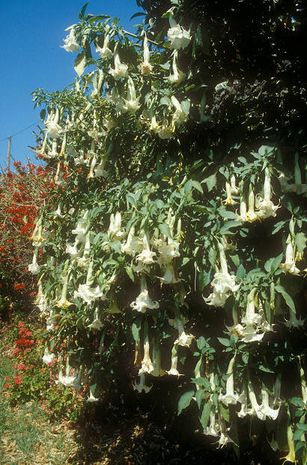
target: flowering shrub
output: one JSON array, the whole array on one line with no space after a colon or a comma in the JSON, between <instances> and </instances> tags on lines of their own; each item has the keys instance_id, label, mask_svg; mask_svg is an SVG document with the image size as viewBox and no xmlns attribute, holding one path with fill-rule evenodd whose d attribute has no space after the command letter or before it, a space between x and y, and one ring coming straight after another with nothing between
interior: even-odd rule
<instances>
[{"instance_id":1,"label":"flowering shrub","mask_svg":"<svg viewBox=\"0 0 307 465\"><path fill-rule=\"evenodd\" d=\"M14 162L14 172L9 171L1 176L0 185L0 297L3 302L1 306L8 307L15 301L15 302L30 295L33 290L33 278L29 272L28 265L32 257L32 244L30 239L33 232L39 207L52 187L49 175L50 170L30 163L23 165L19 162Z\"/></svg>"},{"instance_id":2,"label":"flowering shrub","mask_svg":"<svg viewBox=\"0 0 307 465\"><path fill-rule=\"evenodd\" d=\"M57 194L41 211L33 237L39 286L36 303L46 320L50 338L46 351L47 360L57 359L59 383L77 388L89 384L88 401L95 402L104 383L113 382L127 374L132 377L131 388L144 393L155 390L164 377L173 378L178 388L178 414L187 409L192 402L197 409L202 431L220 447L240 445L240 429L246 428L255 439L261 425L273 450L286 451L285 461L304 463L306 456L304 438L307 395L305 374L306 361L302 351L305 333L304 294L306 223L303 199L306 195L306 181L303 166L303 122L298 119L297 140L288 126L270 128L257 125L252 116L249 124L249 101L239 100L245 120L229 121L229 106L234 113L236 90L235 71L228 70L233 82L227 81L228 69L222 59L223 49L211 54L209 44L217 48L213 29L207 29L204 14L192 15L187 3L173 0L171 8L139 27L134 41L115 21L107 17L88 15L82 10L79 23L70 28L63 47L69 52L79 52L74 65L78 75L74 89L50 94L38 90L33 96L45 113L45 129L39 149L50 166L56 166L55 182L59 187ZM265 124L270 122L270 110L260 115ZM150 11L157 12L148 1L141 3ZM246 59L246 78L251 64ZM89 64L92 71L84 73Z\"/></svg>"},{"instance_id":3,"label":"flowering shrub","mask_svg":"<svg viewBox=\"0 0 307 465\"><path fill-rule=\"evenodd\" d=\"M10 360L12 367L12 374L5 377L3 385L3 392L13 405L30 401L40 401L49 414L56 418L65 417L71 420L76 420L81 410L82 405L80 401L80 396L70 391L64 387L60 388L55 384L55 377L52 368L56 361L48 360L44 354L45 338L46 334L42 329L35 326L30 329L30 326L22 321L18 321L17 326L14 321L13 326L8 327L5 338L12 339L13 350L10 355ZM44 363L42 366L42 359Z\"/></svg>"}]
</instances>

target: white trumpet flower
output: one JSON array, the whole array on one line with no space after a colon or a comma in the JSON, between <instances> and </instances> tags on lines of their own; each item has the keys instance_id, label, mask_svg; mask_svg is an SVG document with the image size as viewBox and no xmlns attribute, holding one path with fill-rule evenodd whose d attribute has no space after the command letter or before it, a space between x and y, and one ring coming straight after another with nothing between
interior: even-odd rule
<instances>
[{"instance_id":1,"label":"white trumpet flower","mask_svg":"<svg viewBox=\"0 0 307 465\"><path fill-rule=\"evenodd\" d=\"M148 238L146 233L144 233L143 238L143 250L137 256L135 260L139 262L141 266L151 265L151 264L155 263L155 261L156 253L151 250L150 247Z\"/></svg>"},{"instance_id":2,"label":"white trumpet flower","mask_svg":"<svg viewBox=\"0 0 307 465\"><path fill-rule=\"evenodd\" d=\"M78 290L74 292L74 298L78 298L82 299L85 303L90 304L95 301L101 298L105 298L102 291L98 285L96 287L92 287L88 284L87 283L85 284L79 284Z\"/></svg>"},{"instance_id":3,"label":"white trumpet flower","mask_svg":"<svg viewBox=\"0 0 307 465\"><path fill-rule=\"evenodd\" d=\"M150 298L145 278L142 278L141 285L141 290L140 294L136 297L136 300L131 303L130 306L133 309L141 313L145 313L148 309L155 309L159 308L159 303L156 301L154 301Z\"/></svg>"},{"instance_id":4,"label":"white trumpet flower","mask_svg":"<svg viewBox=\"0 0 307 465\"><path fill-rule=\"evenodd\" d=\"M114 68L110 68L109 70L109 74L111 74L115 80L120 80L128 76L128 67L126 64L122 63L121 62L118 53L116 53L114 59Z\"/></svg>"},{"instance_id":5,"label":"white trumpet flower","mask_svg":"<svg viewBox=\"0 0 307 465\"><path fill-rule=\"evenodd\" d=\"M186 122L188 118L189 114L190 105L190 101L188 100L183 101L180 103L175 96L171 96L171 101L175 109L175 111L172 118L172 124L175 128L175 126L179 126Z\"/></svg>"},{"instance_id":6,"label":"white trumpet flower","mask_svg":"<svg viewBox=\"0 0 307 465\"><path fill-rule=\"evenodd\" d=\"M178 85L185 79L185 73L178 69L177 65L178 55L178 51L174 51L173 57L172 68L172 72L168 77L167 79L171 84Z\"/></svg>"},{"instance_id":7,"label":"white trumpet flower","mask_svg":"<svg viewBox=\"0 0 307 465\"><path fill-rule=\"evenodd\" d=\"M75 31L75 25L73 25L65 29L65 31L69 31L69 33L64 39L64 45L60 47L63 48L68 52L74 52L79 50L80 48L80 46L76 40Z\"/></svg>"},{"instance_id":8,"label":"white trumpet flower","mask_svg":"<svg viewBox=\"0 0 307 465\"><path fill-rule=\"evenodd\" d=\"M140 382L138 383L133 383L133 389L140 393L144 391L146 393L148 393L152 388L152 384L151 386L147 386L145 380L145 375L146 374L142 373L140 375Z\"/></svg>"},{"instance_id":9,"label":"white trumpet flower","mask_svg":"<svg viewBox=\"0 0 307 465\"><path fill-rule=\"evenodd\" d=\"M96 46L96 51L100 56L100 58L106 59L106 60L111 58L113 54L113 53L108 46L110 37L109 34L106 34L104 40L102 48L97 45Z\"/></svg>"},{"instance_id":10,"label":"white trumpet flower","mask_svg":"<svg viewBox=\"0 0 307 465\"><path fill-rule=\"evenodd\" d=\"M136 227L132 226L129 231L128 236L126 241L121 247L122 252L126 253L127 255L134 256L138 253L140 253L142 249L142 242L139 238L135 236L135 228Z\"/></svg>"},{"instance_id":11,"label":"white trumpet flower","mask_svg":"<svg viewBox=\"0 0 307 465\"><path fill-rule=\"evenodd\" d=\"M28 265L28 271L29 271L34 275L36 275L40 273L41 267L38 265L37 260L37 253L34 253L33 256L32 263Z\"/></svg>"},{"instance_id":12,"label":"white trumpet flower","mask_svg":"<svg viewBox=\"0 0 307 465\"><path fill-rule=\"evenodd\" d=\"M167 374L178 377L183 375L179 373L178 368L178 345L175 343L174 343L171 354L171 366L170 370L167 371Z\"/></svg>"},{"instance_id":13,"label":"white trumpet flower","mask_svg":"<svg viewBox=\"0 0 307 465\"><path fill-rule=\"evenodd\" d=\"M46 129L46 133L49 138L54 139L58 138L62 129L60 125L58 124L59 122L59 112L58 107L55 112L51 112L48 116L45 122Z\"/></svg>"},{"instance_id":14,"label":"white trumpet flower","mask_svg":"<svg viewBox=\"0 0 307 465\"><path fill-rule=\"evenodd\" d=\"M101 321L99 317L98 310L96 307L94 314L94 318L91 324L88 325L88 328L95 330L99 330L103 327L103 323Z\"/></svg>"},{"instance_id":15,"label":"white trumpet flower","mask_svg":"<svg viewBox=\"0 0 307 465\"><path fill-rule=\"evenodd\" d=\"M176 24L168 30L167 35L168 39L170 42L170 47L177 50L184 49L190 44L191 39L191 35L189 30L186 30L178 24Z\"/></svg>"},{"instance_id":16,"label":"white trumpet flower","mask_svg":"<svg viewBox=\"0 0 307 465\"><path fill-rule=\"evenodd\" d=\"M208 297L204 299L207 304L217 307L223 307L231 294L236 292L239 288L239 285L236 285L235 280L235 276L229 274L228 269L224 248L223 244L219 244L221 271L215 273L214 278L211 283L212 288L213 286L213 291Z\"/></svg>"},{"instance_id":17,"label":"white trumpet flower","mask_svg":"<svg viewBox=\"0 0 307 465\"><path fill-rule=\"evenodd\" d=\"M122 230L121 229L121 213L117 211L115 215L112 213L110 217L110 222L108 230L108 234L114 238L115 239L120 239L123 235L124 234Z\"/></svg>"},{"instance_id":18,"label":"white trumpet flower","mask_svg":"<svg viewBox=\"0 0 307 465\"><path fill-rule=\"evenodd\" d=\"M150 356L150 347L148 339L148 337L146 337L144 345L144 354L143 358L141 362L141 368L140 368L138 373L139 375L147 373L150 374L154 371L154 367Z\"/></svg>"},{"instance_id":19,"label":"white trumpet flower","mask_svg":"<svg viewBox=\"0 0 307 465\"><path fill-rule=\"evenodd\" d=\"M230 404L234 405L238 403L239 397L234 391L234 380L233 369L235 358L235 356L233 356L229 363L227 371L227 375L228 377L226 383L226 394L220 394L219 399L222 402L226 405L230 405Z\"/></svg>"},{"instance_id":20,"label":"white trumpet flower","mask_svg":"<svg viewBox=\"0 0 307 465\"><path fill-rule=\"evenodd\" d=\"M150 63L150 53L149 49L147 36L145 32L144 38L143 53L143 61L140 66L140 70L142 75L146 76L150 75L153 69L153 67Z\"/></svg>"},{"instance_id":21,"label":"white trumpet flower","mask_svg":"<svg viewBox=\"0 0 307 465\"><path fill-rule=\"evenodd\" d=\"M88 398L86 400L87 402L92 403L99 401L99 398L95 397L93 392L93 388L91 386L90 388L90 394Z\"/></svg>"},{"instance_id":22,"label":"white trumpet flower","mask_svg":"<svg viewBox=\"0 0 307 465\"><path fill-rule=\"evenodd\" d=\"M291 235L289 235L287 239L286 255L285 262L280 265L280 268L285 272L287 272L294 275L298 275L300 274L300 270L296 267L296 265L294 257L294 250L292 242Z\"/></svg>"},{"instance_id":23,"label":"white trumpet flower","mask_svg":"<svg viewBox=\"0 0 307 465\"><path fill-rule=\"evenodd\" d=\"M141 97L136 97L136 93L134 83L131 77L129 75L128 78L128 84L127 99L124 100L124 104L123 108L124 110L129 112L134 113L140 108L139 99Z\"/></svg>"},{"instance_id":24,"label":"white trumpet flower","mask_svg":"<svg viewBox=\"0 0 307 465\"><path fill-rule=\"evenodd\" d=\"M44 356L42 358L43 363L47 364L48 365L52 363L55 359L55 354L49 352L48 348L46 347L44 352Z\"/></svg>"}]
</instances>

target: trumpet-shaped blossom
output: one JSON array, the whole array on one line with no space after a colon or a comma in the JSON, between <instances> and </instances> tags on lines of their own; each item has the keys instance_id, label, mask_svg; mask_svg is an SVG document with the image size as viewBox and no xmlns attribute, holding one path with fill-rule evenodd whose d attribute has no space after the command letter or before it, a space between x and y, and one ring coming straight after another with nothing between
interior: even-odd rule
<instances>
[{"instance_id":1,"label":"trumpet-shaped blossom","mask_svg":"<svg viewBox=\"0 0 307 465\"><path fill-rule=\"evenodd\" d=\"M93 389L94 388L90 387L90 394L88 398L85 400L90 403L91 403L99 401L99 398L95 397L94 394Z\"/></svg>"},{"instance_id":2,"label":"trumpet-shaped blossom","mask_svg":"<svg viewBox=\"0 0 307 465\"><path fill-rule=\"evenodd\" d=\"M185 49L190 43L191 39L191 35L189 30L186 30L178 24L176 24L168 30L167 35L168 39L170 42L170 46L171 48L176 50Z\"/></svg>"},{"instance_id":3,"label":"trumpet-shaped blossom","mask_svg":"<svg viewBox=\"0 0 307 465\"><path fill-rule=\"evenodd\" d=\"M147 309L155 309L159 308L159 303L156 301L154 301L150 298L145 279L142 279L141 287L141 291L139 295L137 296L135 301L134 301L130 304L131 308L141 313L145 313Z\"/></svg>"},{"instance_id":4,"label":"trumpet-shaped blossom","mask_svg":"<svg viewBox=\"0 0 307 465\"><path fill-rule=\"evenodd\" d=\"M28 264L28 270L34 275L40 274L39 273L41 269L42 268L38 265L37 260L37 253L34 253L33 257L32 262L29 266Z\"/></svg>"},{"instance_id":5,"label":"trumpet-shaped blossom","mask_svg":"<svg viewBox=\"0 0 307 465\"><path fill-rule=\"evenodd\" d=\"M139 97L136 97L136 92L133 80L129 75L128 77L128 86L127 97L124 101L123 109L128 112L135 113L140 107L139 101Z\"/></svg>"},{"instance_id":6,"label":"trumpet-shaped blossom","mask_svg":"<svg viewBox=\"0 0 307 465\"><path fill-rule=\"evenodd\" d=\"M85 303L90 304L95 301L101 298L104 298L103 292L101 290L99 286L93 287L92 287L87 283L85 284L80 284L77 291L75 291L74 296L74 298L78 298L82 299Z\"/></svg>"},{"instance_id":7,"label":"trumpet-shaped blossom","mask_svg":"<svg viewBox=\"0 0 307 465\"><path fill-rule=\"evenodd\" d=\"M225 405L229 405L231 404L235 405L238 401L239 397L234 391L234 381L233 368L235 359L235 355L230 361L228 366L227 373L228 376L226 384L226 394L221 394L219 398Z\"/></svg>"},{"instance_id":8,"label":"trumpet-shaped blossom","mask_svg":"<svg viewBox=\"0 0 307 465\"><path fill-rule=\"evenodd\" d=\"M231 275L227 272L216 272L210 286L214 287L213 288L213 292L206 298L204 298L205 302L209 305L217 307L223 307L231 294L235 292L239 289L239 285L235 285L235 276Z\"/></svg>"},{"instance_id":9,"label":"trumpet-shaped blossom","mask_svg":"<svg viewBox=\"0 0 307 465\"><path fill-rule=\"evenodd\" d=\"M286 255L285 262L280 265L280 268L285 272L287 272L294 275L299 275L300 271L296 266L294 255L294 248L292 243L291 236L289 235L287 240Z\"/></svg>"},{"instance_id":10,"label":"trumpet-shaped blossom","mask_svg":"<svg viewBox=\"0 0 307 465\"><path fill-rule=\"evenodd\" d=\"M140 65L140 70L142 75L147 76L151 74L153 67L150 63L150 53L149 49L147 36L145 32L144 38L143 51L143 61Z\"/></svg>"},{"instance_id":11,"label":"trumpet-shaped blossom","mask_svg":"<svg viewBox=\"0 0 307 465\"><path fill-rule=\"evenodd\" d=\"M100 58L105 59L109 59L112 57L113 53L108 46L109 44L109 40L110 38L108 33L107 33L104 38L104 40L102 48L97 45L96 46L96 51L100 56Z\"/></svg>"},{"instance_id":12,"label":"trumpet-shaped blossom","mask_svg":"<svg viewBox=\"0 0 307 465\"><path fill-rule=\"evenodd\" d=\"M43 363L47 364L48 365L52 363L55 359L55 354L49 352L48 348L46 347L44 352L44 356L42 358Z\"/></svg>"},{"instance_id":13,"label":"trumpet-shaped blossom","mask_svg":"<svg viewBox=\"0 0 307 465\"><path fill-rule=\"evenodd\" d=\"M146 374L142 373L138 376L140 376L140 382L138 383L133 383L133 389L140 393L144 391L146 393L148 393L152 388L152 384L151 386L147 386L145 380L145 375Z\"/></svg>"},{"instance_id":14,"label":"trumpet-shaped blossom","mask_svg":"<svg viewBox=\"0 0 307 465\"><path fill-rule=\"evenodd\" d=\"M167 371L167 374L178 377L183 375L179 373L178 368L178 345L175 343L174 343L171 354L171 366L170 370Z\"/></svg>"},{"instance_id":15,"label":"trumpet-shaped blossom","mask_svg":"<svg viewBox=\"0 0 307 465\"><path fill-rule=\"evenodd\" d=\"M94 314L94 318L91 324L88 325L88 328L95 330L99 330L103 327L103 323L101 321L99 317L98 310L96 307Z\"/></svg>"},{"instance_id":16,"label":"trumpet-shaped blossom","mask_svg":"<svg viewBox=\"0 0 307 465\"><path fill-rule=\"evenodd\" d=\"M137 256L135 260L139 262L141 266L151 265L151 264L155 263L155 261L156 253L151 250L150 247L148 238L146 233L144 233L143 240L143 250Z\"/></svg>"},{"instance_id":17,"label":"trumpet-shaped blossom","mask_svg":"<svg viewBox=\"0 0 307 465\"><path fill-rule=\"evenodd\" d=\"M116 239L120 239L123 235L123 231L121 229L121 214L122 213L118 212L114 215L113 212L110 217L110 222L108 230L108 234L114 238Z\"/></svg>"},{"instance_id":18,"label":"trumpet-shaped blossom","mask_svg":"<svg viewBox=\"0 0 307 465\"><path fill-rule=\"evenodd\" d=\"M287 436L288 450L288 454L285 456L281 458L284 459L284 460L282 464L283 465L287 462L294 463L294 464L298 463L298 459L297 461L295 451L295 446L293 434L292 426L289 424L287 428Z\"/></svg>"},{"instance_id":19,"label":"trumpet-shaped blossom","mask_svg":"<svg viewBox=\"0 0 307 465\"><path fill-rule=\"evenodd\" d=\"M171 101L175 109L175 111L172 118L172 124L175 128L175 126L179 126L187 121L189 114L190 105L190 101L186 100L180 103L176 97L175 96L171 96Z\"/></svg>"},{"instance_id":20,"label":"trumpet-shaped blossom","mask_svg":"<svg viewBox=\"0 0 307 465\"><path fill-rule=\"evenodd\" d=\"M65 31L69 31L69 33L64 39L64 45L62 46L61 47L65 49L68 52L74 52L79 50L81 48L76 39L75 32L75 30L74 25L65 29Z\"/></svg>"},{"instance_id":21,"label":"trumpet-shaped blossom","mask_svg":"<svg viewBox=\"0 0 307 465\"><path fill-rule=\"evenodd\" d=\"M121 62L118 53L116 53L114 57L114 68L110 68L109 71L109 72L113 77L116 80L120 80L128 76L128 67L126 64L122 63Z\"/></svg>"},{"instance_id":22,"label":"trumpet-shaped blossom","mask_svg":"<svg viewBox=\"0 0 307 465\"><path fill-rule=\"evenodd\" d=\"M272 327L264 318L262 307L260 305L259 307L261 311L257 312L255 311L256 303L256 289L254 288L249 292L247 299L247 303L245 315L242 319L242 324L240 323L234 326L232 330L241 340L247 343L254 342L258 342L262 340L266 332L272 331Z\"/></svg>"},{"instance_id":23,"label":"trumpet-shaped blossom","mask_svg":"<svg viewBox=\"0 0 307 465\"><path fill-rule=\"evenodd\" d=\"M142 249L142 242L139 238L135 236L135 228L136 227L132 226L129 231L126 242L123 244L121 248L122 252L126 253L127 255L134 256L138 253L140 253Z\"/></svg>"},{"instance_id":24,"label":"trumpet-shaped blossom","mask_svg":"<svg viewBox=\"0 0 307 465\"><path fill-rule=\"evenodd\" d=\"M172 84L179 85L185 78L185 73L178 69L177 65L178 55L178 51L174 51L173 57L172 68L172 73L167 77L168 81Z\"/></svg>"},{"instance_id":25,"label":"trumpet-shaped blossom","mask_svg":"<svg viewBox=\"0 0 307 465\"><path fill-rule=\"evenodd\" d=\"M59 111L57 107L56 111L49 114L46 121L45 120L46 132L47 136L51 138L51 139L55 139L58 138L62 129L58 123L59 121Z\"/></svg>"},{"instance_id":26,"label":"trumpet-shaped blossom","mask_svg":"<svg viewBox=\"0 0 307 465\"><path fill-rule=\"evenodd\" d=\"M144 345L144 354L143 358L141 362L141 368L140 368L138 373L139 375L147 373L149 374L153 372L154 371L154 367L150 356L150 347L148 339L148 337L146 337Z\"/></svg>"}]
</instances>

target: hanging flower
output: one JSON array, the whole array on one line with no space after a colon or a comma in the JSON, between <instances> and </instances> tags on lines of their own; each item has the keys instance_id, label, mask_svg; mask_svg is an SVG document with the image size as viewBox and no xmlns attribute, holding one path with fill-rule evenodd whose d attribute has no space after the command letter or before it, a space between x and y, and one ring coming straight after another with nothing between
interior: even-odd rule
<instances>
[{"instance_id":1,"label":"hanging flower","mask_svg":"<svg viewBox=\"0 0 307 465\"><path fill-rule=\"evenodd\" d=\"M144 43L143 48L144 46L143 53L143 61L140 65L140 70L142 75L147 76L151 74L153 67L150 63L150 53L149 49L147 36L145 32L144 37Z\"/></svg>"},{"instance_id":2,"label":"hanging flower","mask_svg":"<svg viewBox=\"0 0 307 465\"><path fill-rule=\"evenodd\" d=\"M246 221L249 222L253 222L257 220L258 218L257 214L255 212L255 197L253 189L252 184L250 184L249 189L248 206L248 210L246 216Z\"/></svg>"},{"instance_id":3,"label":"hanging flower","mask_svg":"<svg viewBox=\"0 0 307 465\"><path fill-rule=\"evenodd\" d=\"M171 354L171 366L170 370L167 371L167 374L178 377L183 375L179 373L178 368L178 345L175 343L174 343Z\"/></svg>"},{"instance_id":4,"label":"hanging flower","mask_svg":"<svg viewBox=\"0 0 307 465\"><path fill-rule=\"evenodd\" d=\"M90 388L90 394L88 398L85 400L90 403L91 403L99 401L99 398L98 398L94 396L94 392L93 392L94 390L92 386Z\"/></svg>"},{"instance_id":5,"label":"hanging flower","mask_svg":"<svg viewBox=\"0 0 307 465\"><path fill-rule=\"evenodd\" d=\"M228 269L224 248L223 244L219 244L221 271L215 273L214 278L211 283L211 285L213 288L213 292L206 298L204 298L205 302L209 305L217 307L222 307L225 305L226 301L231 294L236 292L239 288L239 285L236 285L235 280L235 276L229 274Z\"/></svg>"},{"instance_id":6,"label":"hanging flower","mask_svg":"<svg viewBox=\"0 0 307 465\"><path fill-rule=\"evenodd\" d=\"M65 29L65 31L70 31L68 35L64 38L64 45L60 47L63 48L68 52L74 52L79 50L80 49L80 45L78 43L76 39L75 32L75 25L73 25Z\"/></svg>"},{"instance_id":7,"label":"hanging flower","mask_svg":"<svg viewBox=\"0 0 307 465\"><path fill-rule=\"evenodd\" d=\"M137 296L136 300L131 303L130 306L133 309L141 313L145 313L147 309L155 309L159 308L159 304L157 301L153 301L149 296L149 293L147 287L145 278L142 278L141 283L141 291L139 295Z\"/></svg>"},{"instance_id":8,"label":"hanging flower","mask_svg":"<svg viewBox=\"0 0 307 465\"><path fill-rule=\"evenodd\" d=\"M150 247L148 238L146 233L144 233L143 238L143 248L142 252L137 255L136 260L140 263L141 267L144 266L154 264L155 262L156 253L151 250Z\"/></svg>"},{"instance_id":9,"label":"hanging flower","mask_svg":"<svg viewBox=\"0 0 307 465\"><path fill-rule=\"evenodd\" d=\"M296 267L296 265L294 257L294 248L292 242L291 235L289 235L287 239L286 255L285 262L280 265L280 268L285 272L287 272L294 275L298 275L300 274L300 270Z\"/></svg>"},{"instance_id":10,"label":"hanging flower","mask_svg":"<svg viewBox=\"0 0 307 465\"><path fill-rule=\"evenodd\" d=\"M178 85L185 79L185 73L178 69L177 64L178 56L178 52L177 50L173 53L172 72L168 77L167 79L171 84Z\"/></svg>"},{"instance_id":11,"label":"hanging flower","mask_svg":"<svg viewBox=\"0 0 307 465\"><path fill-rule=\"evenodd\" d=\"M146 393L148 393L152 388L152 384L151 386L147 386L145 380L145 375L146 374L142 373L140 375L140 382L138 383L133 383L133 389L140 393L144 391Z\"/></svg>"},{"instance_id":12,"label":"hanging flower","mask_svg":"<svg viewBox=\"0 0 307 465\"><path fill-rule=\"evenodd\" d=\"M32 264L28 265L28 270L34 275L40 274L39 273L41 269L42 268L38 265L37 260L37 252L33 254Z\"/></svg>"},{"instance_id":13,"label":"hanging flower","mask_svg":"<svg viewBox=\"0 0 307 465\"><path fill-rule=\"evenodd\" d=\"M114 239L120 239L123 235L124 234L122 230L121 229L121 213L117 211L115 215L112 213L110 217L110 222L108 230L108 234Z\"/></svg>"},{"instance_id":14,"label":"hanging flower","mask_svg":"<svg viewBox=\"0 0 307 465\"><path fill-rule=\"evenodd\" d=\"M123 109L128 112L135 113L140 107L139 101L139 97L136 97L136 93L134 83L131 77L129 75L128 80L128 85L127 98L124 102Z\"/></svg>"},{"instance_id":15,"label":"hanging flower","mask_svg":"<svg viewBox=\"0 0 307 465\"><path fill-rule=\"evenodd\" d=\"M126 64L122 63L121 62L118 53L116 53L114 59L114 68L110 68L109 71L109 72L113 77L116 80L120 80L128 76L128 67Z\"/></svg>"},{"instance_id":16,"label":"hanging flower","mask_svg":"<svg viewBox=\"0 0 307 465\"><path fill-rule=\"evenodd\" d=\"M126 241L121 247L122 252L126 253L127 255L134 256L138 253L140 253L142 249L142 242L139 238L135 236L135 228L136 227L132 226L129 231L128 236Z\"/></svg>"},{"instance_id":17,"label":"hanging flower","mask_svg":"<svg viewBox=\"0 0 307 465\"><path fill-rule=\"evenodd\" d=\"M46 135L52 139L55 139L59 137L60 133L62 130L61 126L57 123L59 123L59 112L58 107L55 112L51 112L48 116L46 121L45 122L46 131Z\"/></svg>"},{"instance_id":18,"label":"hanging flower","mask_svg":"<svg viewBox=\"0 0 307 465\"><path fill-rule=\"evenodd\" d=\"M139 375L147 373L149 374L153 372L154 371L154 367L152 361L150 357L150 347L148 339L148 335L145 339L144 348L144 354L143 359L141 363L141 368L140 368L138 373Z\"/></svg>"},{"instance_id":19,"label":"hanging flower","mask_svg":"<svg viewBox=\"0 0 307 465\"><path fill-rule=\"evenodd\" d=\"M96 47L96 51L100 56L100 58L105 59L109 59L112 57L113 53L108 46L110 37L108 33L105 36L102 48L97 44Z\"/></svg>"},{"instance_id":20,"label":"hanging flower","mask_svg":"<svg viewBox=\"0 0 307 465\"><path fill-rule=\"evenodd\" d=\"M179 126L186 122L188 118L190 107L190 102L189 100L185 100L180 103L175 96L171 96L171 101L174 107L175 107L175 111L172 118L172 125L175 126Z\"/></svg>"},{"instance_id":21,"label":"hanging flower","mask_svg":"<svg viewBox=\"0 0 307 465\"><path fill-rule=\"evenodd\" d=\"M102 298L104 298L103 292L101 290L99 286L93 287L92 287L88 284L80 284L77 291L75 291L74 296L74 298L81 298L85 303L90 304L96 300Z\"/></svg>"},{"instance_id":22,"label":"hanging flower","mask_svg":"<svg viewBox=\"0 0 307 465\"><path fill-rule=\"evenodd\" d=\"M88 328L95 330L99 330L103 327L103 323L101 321L99 317L98 310L96 307L94 314L94 318L91 324L88 325Z\"/></svg>"},{"instance_id":23,"label":"hanging flower","mask_svg":"<svg viewBox=\"0 0 307 465\"><path fill-rule=\"evenodd\" d=\"M287 428L287 434L288 450L288 454L280 459L284 459L283 463L281 464L283 465L287 462L294 463L294 464L298 463L298 459L297 461L295 451L295 446L293 437L293 433L292 426L289 424Z\"/></svg>"},{"instance_id":24,"label":"hanging flower","mask_svg":"<svg viewBox=\"0 0 307 465\"><path fill-rule=\"evenodd\" d=\"M265 170L264 191L264 197L263 199L258 197L256 200L256 206L258 211L257 214L260 220L261 219L265 219L269 217L274 217L276 216L276 212L279 207L279 205L275 206L271 200L271 183L270 172L268 167L266 167Z\"/></svg>"},{"instance_id":25,"label":"hanging flower","mask_svg":"<svg viewBox=\"0 0 307 465\"><path fill-rule=\"evenodd\" d=\"M50 365L55 359L56 358L54 354L49 352L48 348L46 347L44 352L44 356L42 358L43 363Z\"/></svg>"},{"instance_id":26,"label":"hanging flower","mask_svg":"<svg viewBox=\"0 0 307 465\"><path fill-rule=\"evenodd\" d=\"M188 46L191 40L191 35L189 30L186 30L178 24L176 24L168 30L167 35L168 38L170 42L170 47L177 50L184 49Z\"/></svg>"},{"instance_id":27,"label":"hanging flower","mask_svg":"<svg viewBox=\"0 0 307 465\"><path fill-rule=\"evenodd\" d=\"M222 402L226 405L230 405L230 404L234 405L237 404L239 397L238 395L234 393L234 382L233 369L235 358L235 356L233 356L229 363L227 371L227 376L226 389L226 394L220 394L219 399Z\"/></svg>"}]
</instances>

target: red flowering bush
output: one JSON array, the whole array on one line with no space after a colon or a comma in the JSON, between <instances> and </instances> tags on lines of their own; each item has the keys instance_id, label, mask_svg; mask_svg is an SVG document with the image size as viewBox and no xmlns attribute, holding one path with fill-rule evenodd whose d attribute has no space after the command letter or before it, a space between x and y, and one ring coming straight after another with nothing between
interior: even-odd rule
<instances>
[{"instance_id":1,"label":"red flowering bush","mask_svg":"<svg viewBox=\"0 0 307 465\"><path fill-rule=\"evenodd\" d=\"M33 252L30 239L33 232L36 218L40 207L53 187L52 170L30 163L23 165L19 162L14 162L14 171L9 171L0 176L0 310L2 316L13 308L13 302L18 302L22 298L29 298L33 292L33 279L28 270L28 265L31 261Z\"/></svg>"}]
</instances>

